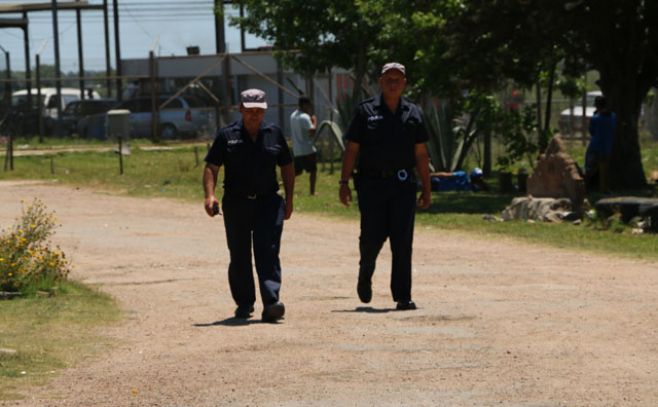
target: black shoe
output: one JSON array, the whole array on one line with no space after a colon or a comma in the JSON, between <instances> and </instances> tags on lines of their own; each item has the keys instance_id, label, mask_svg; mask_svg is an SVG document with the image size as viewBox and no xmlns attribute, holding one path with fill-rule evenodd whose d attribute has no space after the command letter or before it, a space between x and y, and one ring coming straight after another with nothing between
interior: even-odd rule
<instances>
[{"instance_id":1,"label":"black shoe","mask_svg":"<svg viewBox=\"0 0 658 407\"><path fill-rule=\"evenodd\" d=\"M251 305L247 306L238 306L235 311L234 316L235 314L235 318L244 319L248 319L254 311L254 307Z\"/></svg>"},{"instance_id":2,"label":"black shoe","mask_svg":"<svg viewBox=\"0 0 658 407\"><path fill-rule=\"evenodd\" d=\"M283 317L285 313L285 308L284 304L280 302L275 303L267 306L266 305L262 313L262 318L263 322L275 322Z\"/></svg>"},{"instance_id":3,"label":"black shoe","mask_svg":"<svg viewBox=\"0 0 658 407\"><path fill-rule=\"evenodd\" d=\"M401 301L397 302L396 310L416 310L417 308L414 302L410 300L406 301Z\"/></svg>"},{"instance_id":4,"label":"black shoe","mask_svg":"<svg viewBox=\"0 0 658 407\"><path fill-rule=\"evenodd\" d=\"M357 285L357 292L360 300L364 303L369 303L372 298L372 289L370 280L360 280Z\"/></svg>"}]
</instances>

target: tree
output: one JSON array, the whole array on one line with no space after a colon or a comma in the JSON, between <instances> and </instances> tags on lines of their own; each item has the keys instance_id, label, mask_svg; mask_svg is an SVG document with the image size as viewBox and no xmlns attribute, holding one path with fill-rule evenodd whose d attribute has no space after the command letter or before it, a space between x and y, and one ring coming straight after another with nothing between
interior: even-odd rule
<instances>
[{"instance_id":1,"label":"tree","mask_svg":"<svg viewBox=\"0 0 658 407\"><path fill-rule=\"evenodd\" d=\"M249 32L272 42L277 56L286 64L307 75L327 71L334 66L353 70L355 77L355 84L352 97L356 100L361 96L363 86L371 65L371 58L378 48L381 31L381 22L386 16L383 0L322 0L306 1L282 0L273 2L268 0L240 0L235 3L245 7L246 11L245 18L232 18L231 23L240 26Z\"/></svg>"},{"instance_id":2,"label":"tree","mask_svg":"<svg viewBox=\"0 0 658 407\"><path fill-rule=\"evenodd\" d=\"M533 0L462 0L457 8L458 12L439 31L444 38L440 40L447 45L447 50L434 65L446 60L450 66L458 66L459 74L466 86L492 90L498 81L509 78L526 85L534 84L545 71L551 76L558 64L564 60L564 73L570 76L578 76L591 69L597 70L600 75L599 85L619 119L611 166L612 186L616 189L634 189L643 187L646 182L642 165L637 124L642 102L652 87L658 85L658 2L646 0L617 1L613 0ZM553 81L548 80L549 90Z\"/></svg>"},{"instance_id":3,"label":"tree","mask_svg":"<svg viewBox=\"0 0 658 407\"><path fill-rule=\"evenodd\" d=\"M624 1L604 0L593 1L580 0L569 2L562 2L569 28L564 35L564 46L569 56L568 62L577 69L578 63L584 61L586 67L596 69L600 75L599 87L608 100L611 110L617 114L618 124L613 151L610 174L612 187L618 189L638 189L647 185L642 163L638 131L638 123L642 104L652 87L658 86L658 2L651 0L628 0Z\"/></svg>"},{"instance_id":4,"label":"tree","mask_svg":"<svg viewBox=\"0 0 658 407\"><path fill-rule=\"evenodd\" d=\"M545 80L549 100L559 65L567 76L576 77L593 68L600 73L600 87L618 117L618 127L612 158L612 186L618 189L641 188L646 182L642 165L637 124L643 100L651 88L658 84L658 2L653 0L390 0L336 0L298 1L238 0L247 8L248 16L234 21L253 33L271 41L284 62L305 73L323 72L334 66L354 70L356 81L353 97L359 97L368 72L376 73L376 67L387 60L397 60L407 65L413 92L418 96L430 92L459 99L463 90L474 90L481 93L497 91L510 79L528 88ZM537 117L540 148L547 143L548 123L538 110Z\"/></svg>"}]
</instances>

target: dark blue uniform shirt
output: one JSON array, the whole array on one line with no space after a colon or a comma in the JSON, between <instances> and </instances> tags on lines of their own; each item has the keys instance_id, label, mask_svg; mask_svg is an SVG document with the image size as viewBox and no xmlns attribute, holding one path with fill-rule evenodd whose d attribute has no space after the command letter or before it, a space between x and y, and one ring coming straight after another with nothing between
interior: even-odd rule
<instances>
[{"instance_id":1,"label":"dark blue uniform shirt","mask_svg":"<svg viewBox=\"0 0 658 407\"><path fill-rule=\"evenodd\" d=\"M278 188L275 166L284 166L292 162L290 151L280 128L272 124L261 124L255 143L247 133L241 120L218 130L216 138L205 159L206 162L213 165L225 167L224 185L225 195L263 195L276 192Z\"/></svg>"},{"instance_id":2,"label":"dark blue uniform shirt","mask_svg":"<svg viewBox=\"0 0 658 407\"><path fill-rule=\"evenodd\" d=\"M428 138L419 107L402 97L395 113L390 112L381 95L362 101L358 106L354 117L346 133L346 139L359 144L359 161L358 168L360 172L377 171L387 171L414 168L416 164L415 155L415 144L427 142Z\"/></svg>"}]
</instances>

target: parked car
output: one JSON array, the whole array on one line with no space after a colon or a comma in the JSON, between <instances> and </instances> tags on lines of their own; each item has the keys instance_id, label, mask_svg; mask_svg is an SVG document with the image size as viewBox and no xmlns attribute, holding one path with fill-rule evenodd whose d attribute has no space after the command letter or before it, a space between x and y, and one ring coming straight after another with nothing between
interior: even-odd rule
<instances>
[{"instance_id":1,"label":"parked car","mask_svg":"<svg viewBox=\"0 0 658 407\"><path fill-rule=\"evenodd\" d=\"M86 99L84 100L79 100L68 103L64 110L59 124L60 134L69 136L73 134L77 134L82 138L87 138L90 136L89 131L90 116L106 112L119 103L113 99Z\"/></svg>"},{"instance_id":2,"label":"parked car","mask_svg":"<svg viewBox=\"0 0 658 407\"><path fill-rule=\"evenodd\" d=\"M159 111L159 117L160 139L174 139L180 136L194 137L201 131L208 127L210 118L209 111L199 100L191 96L178 96ZM124 109L130 111L131 137L136 138L147 138L151 136L151 98L143 97L125 101L112 108L115 109ZM160 105L169 100L169 96L160 96L159 101Z\"/></svg>"},{"instance_id":3,"label":"parked car","mask_svg":"<svg viewBox=\"0 0 658 407\"><path fill-rule=\"evenodd\" d=\"M42 114L47 132L51 132L57 119L57 105L59 104L63 111L68 103L82 99L82 92L77 88L61 88L61 97L58 102L56 87L48 88L40 88ZM37 88L32 88L29 92L32 98L33 104L31 110L27 103L28 101L28 93L27 89L19 90L12 93L12 107L25 113L34 112L39 105L37 98L39 92ZM100 95L95 91L91 90L86 90L84 96L88 99L100 99Z\"/></svg>"},{"instance_id":4,"label":"parked car","mask_svg":"<svg viewBox=\"0 0 658 407\"><path fill-rule=\"evenodd\" d=\"M573 136L577 133L581 132L583 121L582 123L583 108L582 104L574 106L573 113L569 108L561 111L558 121L558 125L559 131L562 136ZM586 117L586 125L585 132L588 128L590 119L592 118L595 111L594 102L595 98L602 95L602 91L593 91L587 92L586 99L585 113Z\"/></svg>"}]
</instances>

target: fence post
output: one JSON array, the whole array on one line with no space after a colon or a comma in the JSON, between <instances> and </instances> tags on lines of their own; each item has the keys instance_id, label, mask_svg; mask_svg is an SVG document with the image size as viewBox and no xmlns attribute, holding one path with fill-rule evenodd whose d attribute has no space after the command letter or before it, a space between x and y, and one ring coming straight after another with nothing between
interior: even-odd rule
<instances>
[{"instance_id":1,"label":"fence post","mask_svg":"<svg viewBox=\"0 0 658 407\"><path fill-rule=\"evenodd\" d=\"M13 132L9 132L8 139L8 143L6 152L5 156L4 167L4 171L12 171L14 170L13 161Z\"/></svg>"},{"instance_id":2,"label":"fence post","mask_svg":"<svg viewBox=\"0 0 658 407\"><path fill-rule=\"evenodd\" d=\"M6 69L5 75L7 80L5 83L5 100L7 104L7 110L11 109L11 96L12 92L11 79L11 62L10 53L1 47L4 53L5 53ZM13 130L8 130L8 142L5 156L4 167L4 171L10 170L13 171Z\"/></svg>"},{"instance_id":3,"label":"fence post","mask_svg":"<svg viewBox=\"0 0 658 407\"><path fill-rule=\"evenodd\" d=\"M119 145L119 153L118 151L119 156L120 174L121 175L125 174L124 173L123 162L123 137L121 136L118 137Z\"/></svg>"},{"instance_id":4,"label":"fence post","mask_svg":"<svg viewBox=\"0 0 658 407\"><path fill-rule=\"evenodd\" d=\"M10 53L2 48L5 55L5 60L6 66L5 77L6 81L4 87L4 93L5 91L4 98L5 98L4 102L8 110L11 106L12 85L11 78L11 64Z\"/></svg>"},{"instance_id":5,"label":"fence post","mask_svg":"<svg viewBox=\"0 0 658 407\"><path fill-rule=\"evenodd\" d=\"M330 169L329 173L332 174L334 173L334 148L336 141L335 142L335 137L331 137L330 148L329 154L330 160Z\"/></svg>"},{"instance_id":6,"label":"fence post","mask_svg":"<svg viewBox=\"0 0 658 407\"><path fill-rule=\"evenodd\" d=\"M37 98L37 120L39 135L39 143L43 143L44 139L45 131L43 117L43 104L41 100L41 86L40 63L40 56L38 53L36 56L36 76Z\"/></svg>"}]
</instances>

